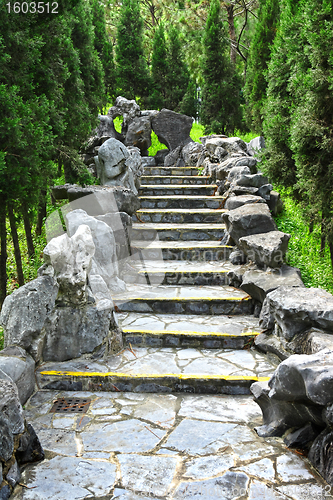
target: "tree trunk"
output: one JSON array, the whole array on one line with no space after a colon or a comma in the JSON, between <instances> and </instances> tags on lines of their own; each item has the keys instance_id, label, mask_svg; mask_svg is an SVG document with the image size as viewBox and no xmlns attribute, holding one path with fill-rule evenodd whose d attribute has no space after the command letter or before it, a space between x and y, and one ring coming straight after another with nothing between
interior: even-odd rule
<instances>
[{"instance_id":1,"label":"tree trunk","mask_svg":"<svg viewBox=\"0 0 333 500\"><path fill-rule=\"evenodd\" d=\"M24 278L22 266L22 262L18 236L17 231L15 218L12 206L8 203L8 214L10 223L12 239L13 240L14 252L17 270L17 274L19 286L24 285Z\"/></svg>"},{"instance_id":2,"label":"tree trunk","mask_svg":"<svg viewBox=\"0 0 333 500\"><path fill-rule=\"evenodd\" d=\"M0 309L6 296L7 283L7 279L6 264L7 260L6 229L6 203L2 203L0 211L0 238L1 242L0 265Z\"/></svg>"},{"instance_id":3,"label":"tree trunk","mask_svg":"<svg viewBox=\"0 0 333 500\"><path fill-rule=\"evenodd\" d=\"M40 195L39 205L38 212L36 228L36 232L35 230L37 236L40 236L42 231L43 221L46 217L46 190L41 190Z\"/></svg>"},{"instance_id":4,"label":"tree trunk","mask_svg":"<svg viewBox=\"0 0 333 500\"><path fill-rule=\"evenodd\" d=\"M230 57L231 62L234 66L236 63L236 58L237 52L236 47L237 43L236 38L236 33L234 21L234 5L228 4L230 5L226 5L227 14L229 30L230 44L231 42Z\"/></svg>"},{"instance_id":5,"label":"tree trunk","mask_svg":"<svg viewBox=\"0 0 333 500\"><path fill-rule=\"evenodd\" d=\"M28 253L29 259L30 259L34 258L35 254L35 250L33 241L32 237L31 228L30 222L26 205L22 203L22 210L24 225L26 237Z\"/></svg>"}]
</instances>

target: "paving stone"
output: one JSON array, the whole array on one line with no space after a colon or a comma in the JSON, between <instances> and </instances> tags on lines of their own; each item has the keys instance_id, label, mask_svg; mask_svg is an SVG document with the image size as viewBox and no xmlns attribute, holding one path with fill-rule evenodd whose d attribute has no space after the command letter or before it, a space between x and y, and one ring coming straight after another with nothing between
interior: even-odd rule
<instances>
[{"instance_id":1,"label":"paving stone","mask_svg":"<svg viewBox=\"0 0 333 500\"><path fill-rule=\"evenodd\" d=\"M190 454L204 455L210 453L216 453L222 448L224 443L223 438L225 434L234 428L235 424L227 424L215 422L211 422L209 426L204 422L188 419L184 419L170 435L164 445L165 446Z\"/></svg>"},{"instance_id":2,"label":"paving stone","mask_svg":"<svg viewBox=\"0 0 333 500\"><path fill-rule=\"evenodd\" d=\"M175 421L176 414L177 400L176 396L170 395L151 395L149 399L142 404L137 405L133 410L132 415L136 418L140 419L141 418L147 420L156 424L163 428L167 429L172 427Z\"/></svg>"},{"instance_id":3,"label":"paving stone","mask_svg":"<svg viewBox=\"0 0 333 500\"><path fill-rule=\"evenodd\" d=\"M24 488L20 495L19 491L12 496L13 499L32 500L54 500L85 499L83 498L105 495L109 493L116 479L116 468L115 464L103 462L93 462L81 458L71 457L62 457L58 456L40 464L28 467L22 474L22 479L27 486L32 489Z\"/></svg>"},{"instance_id":4,"label":"paving stone","mask_svg":"<svg viewBox=\"0 0 333 500\"><path fill-rule=\"evenodd\" d=\"M131 419L104 425L97 424L91 424L88 430L81 433L82 438L85 451L119 451L123 453L147 452L155 447L164 436L163 430L154 431L147 425L136 419Z\"/></svg>"},{"instance_id":5,"label":"paving stone","mask_svg":"<svg viewBox=\"0 0 333 500\"><path fill-rule=\"evenodd\" d=\"M275 477L275 471L272 460L266 459L261 460L248 465L249 466L238 467L238 469L244 472L248 475L257 477L257 478L269 481L274 481Z\"/></svg>"},{"instance_id":6,"label":"paving stone","mask_svg":"<svg viewBox=\"0 0 333 500\"><path fill-rule=\"evenodd\" d=\"M251 442L247 442L238 444L234 451L241 461L245 461L249 460L260 459L274 455L281 454L282 450L277 447L272 447L274 446L268 444L261 440L257 439Z\"/></svg>"},{"instance_id":7,"label":"paving stone","mask_svg":"<svg viewBox=\"0 0 333 500\"><path fill-rule=\"evenodd\" d=\"M245 497L249 481L249 478L243 473L232 472L228 471L222 477L199 482L181 483L176 493L173 498L176 500L194 499L211 500L234 500Z\"/></svg>"},{"instance_id":8,"label":"paving stone","mask_svg":"<svg viewBox=\"0 0 333 500\"><path fill-rule=\"evenodd\" d=\"M37 430L37 428L35 428L44 451L50 451L56 453L67 455L75 456L77 452L77 446L75 440L75 433L67 430L59 429L53 429L41 428Z\"/></svg>"},{"instance_id":9,"label":"paving stone","mask_svg":"<svg viewBox=\"0 0 333 500\"><path fill-rule=\"evenodd\" d=\"M54 430L55 429L71 429L73 428L75 423L76 423L76 416L72 415L73 416L60 416L55 414L53 418L53 422L52 422Z\"/></svg>"},{"instance_id":10,"label":"paving stone","mask_svg":"<svg viewBox=\"0 0 333 500\"><path fill-rule=\"evenodd\" d=\"M163 457L120 454L118 458L121 467L122 485L126 488L146 493L150 495L162 496L167 494L176 471L177 459L170 457Z\"/></svg>"},{"instance_id":11,"label":"paving stone","mask_svg":"<svg viewBox=\"0 0 333 500\"><path fill-rule=\"evenodd\" d=\"M137 495L134 493L130 491L122 489L116 488L113 493L112 497L110 497L110 500L116 500L114 499L121 500L158 500L157 498L152 496L149 493L149 497L141 494Z\"/></svg>"},{"instance_id":12,"label":"paving stone","mask_svg":"<svg viewBox=\"0 0 333 500\"><path fill-rule=\"evenodd\" d=\"M287 500L286 496L265 484L258 481L252 481L250 487L248 500ZM305 500L305 496L304 498L303 500Z\"/></svg>"},{"instance_id":13,"label":"paving stone","mask_svg":"<svg viewBox=\"0 0 333 500\"><path fill-rule=\"evenodd\" d=\"M286 454L277 458L276 463L277 473L283 481L289 481L308 480L313 479L313 475L306 466L303 460L294 454L290 453L286 453Z\"/></svg>"},{"instance_id":14,"label":"paving stone","mask_svg":"<svg viewBox=\"0 0 333 500\"><path fill-rule=\"evenodd\" d=\"M306 500L310 499L315 500L332 500L333 496L331 495L332 487L328 485L302 484L291 484L289 485L284 485L276 488L283 494L287 495L288 499L291 498L294 500Z\"/></svg>"},{"instance_id":15,"label":"paving stone","mask_svg":"<svg viewBox=\"0 0 333 500\"><path fill-rule=\"evenodd\" d=\"M227 452L223 452L222 456L216 455L211 455L206 457L202 457L191 460L187 462L185 466L186 470L183 477L188 477L196 480L209 478L215 476L220 475L230 468L234 466L234 462L235 456Z\"/></svg>"}]
</instances>

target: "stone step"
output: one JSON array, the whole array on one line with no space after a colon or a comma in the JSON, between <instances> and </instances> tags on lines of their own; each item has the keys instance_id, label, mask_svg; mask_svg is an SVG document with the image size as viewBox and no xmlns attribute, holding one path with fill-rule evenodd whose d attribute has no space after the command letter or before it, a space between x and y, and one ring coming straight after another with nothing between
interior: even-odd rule
<instances>
[{"instance_id":1,"label":"stone step","mask_svg":"<svg viewBox=\"0 0 333 500\"><path fill-rule=\"evenodd\" d=\"M225 233L225 224L211 223L186 223L181 224L173 223L133 223L131 230L131 240L137 240L152 241L158 237L159 240L168 241L176 241L181 240L185 241L194 240L202 241L207 240L218 240L222 239Z\"/></svg>"},{"instance_id":2,"label":"stone step","mask_svg":"<svg viewBox=\"0 0 333 500\"><path fill-rule=\"evenodd\" d=\"M194 175L198 175L199 170L195 167L191 166L185 167L170 167L158 166L154 166L152 167L144 167L144 175L157 175L162 176L185 175L189 176Z\"/></svg>"},{"instance_id":3,"label":"stone step","mask_svg":"<svg viewBox=\"0 0 333 500\"><path fill-rule=\"evenodd\" d=\"M228 210L223 209L213 209L203 208L199 209L191 208L169 208L165 209L159 208L158 209L152 208L140 208L133 217L133 220L140 220L141 222L162 223L216 223L221 222L221 215Z\"/></svg>"},{"instance_id":4,"label":"stone step","mask_svg":"<svg viewBox=\"0 0 333 500\"><path fill-rule=\"evenodd\" d=\"M187 314L226 315L253 314L254 306L254 301L249 295L242 291L228 286L166 286L132 285L127 284L127 291L112 295L116 308L117 312L129 312L167 314Z\"/></svg>"},{"instance_id":5,"label":"stone step","mask_svg":"<svg viewBox=\"0 0 333 500\"><path fill-rule=\"evenodd\" d=\"M258 319L251 316L221 316L195 315L157 314L123 313L117 315L122 328L124 343L133 347L169 347L190 348L217 349L242 349L252 346L255 337L261 333Z\"/></svg>"},{"instance_id":6,"label":"stone step","mask_svg":"<svg viewBox=\"0 0 333 500\"><path fill-rule=\"evenodd\" d=\"M129 261L131 267L122 275L122 279L128 284L175 285L218 286L228 284L228 280L227 273L237 267L228 262L224 262L223 265L212 262L202 263L204 262L195 262L171 260L144 260L137 255L137 260Z\"/></svg>"},{"instance_id":7,"label":"stone step","mask_svg":"<svg viewBox=\"0 0 333 500\"><path fill-rule=\"evenodd\" d=\"M167 196L174 195L197 196L202 195L209 196L213 196L217 189L217 185L204 185L200 186L184 185L159 185L141 185L139 192L139 196L156 196L165 195Z\"/></svg>"},{"instance_id":8,"label":"stone step","mask_svg":"<svg viewBox=\"0 0 333 500\"><path fill-rule=\"evenodd\" d=\"M211 350L164 348L134 348L133 346L123 350L120 354L97 360L91 360L86 357L63 362L51 363L45 363L36 372L38 388L46 390L84 391L133 392L158 393L173 392L184 392L212 394L249 394L249 388L254 381L267 381L275 370L277 362L273 361L268 361L266 356L253 350Z\"/></svg>"},{"instance_id":9,"label":"stone step","mask_svg":"<svg viewBox=\"0 0 333 500\"><path fill-rule=\"evenodd\" d=\"M161 260L162 258L165 260L188 261L220 261L224 261L229 258L230 253L234 250L234 246L222 245L220 241L161 241L157 240L153 241L139 240L132 240L131 248L134 255L138 250L141 254L143 261L148 260Z\"/></svg>"},{"instance_id":10,"label":"stone step","mask_svg":"<svg viewBox=\"0 0 333 500\"><path fill-rule=\"evenodd\" d=\"M189 176L175 175L170 176L160 175L145 175L140 177L140 180L143 185L150 185L154 184L162 185L160 184L181 185L205 185L209 183L209 176L187 175Z\"/></svg>"},{"instance_id":11,"label":"stone step","mask_svg":"<svg viewBox=\"0 0 333 500\"><path fill-rule=\"evenodd\" d=\"M169 196L165 195L163 196L140 196L139 198L141 206L141 209L148 208L163 208L167 209L180 208L185 208L190 209L201 208L218 209L222 207L226 199L222 196L199 196L191 197L183 195L171 195Z\"/></svg>"}]
</instances>

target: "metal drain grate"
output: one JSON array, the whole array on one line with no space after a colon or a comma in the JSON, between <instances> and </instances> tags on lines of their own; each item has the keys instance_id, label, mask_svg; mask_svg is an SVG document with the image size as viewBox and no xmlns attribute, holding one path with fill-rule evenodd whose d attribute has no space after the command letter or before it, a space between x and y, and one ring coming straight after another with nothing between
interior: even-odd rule
<instances>
[{"instance_id":1,"label":"metal drain grate","mask_svg":"<svg viewBox=\"0 0 333 500\"><path fill-rule=\"evenodd\" d=\"M52 409L51 407L50 413L86 413L90 405L91 399L75 398L62 398L55 400Z\"/></svg>"}]
</instances>

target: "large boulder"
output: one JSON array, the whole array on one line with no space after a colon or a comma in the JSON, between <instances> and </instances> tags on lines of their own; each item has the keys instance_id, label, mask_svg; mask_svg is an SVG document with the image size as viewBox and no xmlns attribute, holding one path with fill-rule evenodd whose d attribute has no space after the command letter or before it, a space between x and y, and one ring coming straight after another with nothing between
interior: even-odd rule
<instances>
[{"instance_id":1,"label":"large boulder","mask_svg":"<svg viewBox=\"0 0 333 500\"><path fill-rule=\"evenodd\" d=\"M253 195L242 195L240 196L230 196L227 200L225 206L226 210L233 210L241 206L249 204L258 203L265 203L265 200L261 197Z\"/></svg>"},{"instance_id":2,"label":"large boulder","mask_svg":"<svg viewBox=\"0 0 333 500\"><path fill-rule=\"evenodd\" d=\"M125 146L133 146L138 147L142 156L148 156L148 149L151 145L151 120L149 116L136 116L128 125L127 131L125 139Z\"/></svg>"},{"instance_id":3,"label":"large boulder","mask_svg":"<svg viewBox=\"0 0 333 500\"><path fill-rule=\"evenodd\" d=\"M107 115L113 120L117 117L121 116L123 117L122 128L122 133L125 138L128 128L129 124L137 117L141 115L140 108L138 104L137 104L135 100L129 100L123 97L118 96L115 101L113 106L109 110Z\"/></svg>"},{"instance_id":4,"label":"large boulder","mask_svg":"<svg viewBox=\"0 0 333 500\"><path fill-rule=\"evenodd\" d=\"M288 348L296 354L307 354L309 355L317 353L322 350L328 348L333 351L333 335L325 332L317 328L311 328L311 329L303 333L296 335L291 341L286 344Z\"/></svg>"},{"instance_id":5,"label":"large boulder","mask_svg":"<svg viewBox=\"0 0 333 500\"><path fill-rule=\"evenodd\" d=\"M162 109L156 116L152 118L152 128L161 143L166 145L170 151L174 150L178 146L182 144L184 145L192 141L189 135L193 124L193 118L167 109Z\"/></svg>"},{"instance_id":6,"label":"large boulder","mask_svg":"<svg viewBox=\"0 0 333 500\"><path fill-rule=\"evenodd\" d=\"M189 143L185 145L182 149L182 156L185 163L185 165L192 166L192 165L196 165L200 154L203 150L203 145L197 142L189 142Z\"/></svg>"},{"instance_id":7,"label":"large boulder","mask_svg":"<svg viewBox=\"0 0 333 500\"><path fill-rule=\"evenodd\" d=\"M269 183L267 177L264 177L261 173L257 173L255 174L244 174L239 177L235 182L238 186L253 187L259 188L264 185Z\"/></svg>"},{"instance_id":8,"label":"large boulder","mask_svg":"<svg viewBox=\"0 0 333 500\"><path fill-rule=\"evenodd\" d=\"M269 231L271 232L250 235L239 238L238 243L239 248L247 255L248 259L256 263L260 267L266 266L272 268L278 268L283 264L289 241L291 235L278 231Z\"/></svg>"},{"instance_id":9,"label":"large boulder","mask_svg":"<svg viewBox=\"0 0 333 500\"><path fill-rule=\"evenodd\" d=\"M181 167L185 166L185 162L182 156L182 152L183 146L184 145L180 144L164 158L164 166L167 167Z\"/></svg>"},{"instance_id":10,"label":"large boulder","mask_svg":"<svg viewBox=\"0 0 333 500\"><path fill-rule=\"evenodd\" d=\"M332 447L333 437L333 430L332 425L323 431L319 435L314 441L309 452L308 457L309 460L318 471L323 478L329 483L329 485L333 486L333 451Z\"/></svg>"},{"instance_id":11,"label":"large boulder","mask_svg":"<svg viewBox=\"0 0 333 500\"><path fill-rule=\"evenodd\" d=\"M247 145L247 150L248 154L252 156L258 153L263 149L265 148L265 141L263 137L262 136L258 136L250 141Z\"/></svg>"},{"instance_id":12,"label":"large boulder","mask_svg":"<svg viewBox=\"0 0 333 500\"><path fill-rule=\"evenodd\" d=\"M5 347L12 345L18 345L26 350L35 360L39 358L39 347L43 334L42 330L47 316L50 314L54 307L59 288L55 279L49 275L39 277L16 290L10 295L6 297L2 307L0 318L0 323L4 329L4 343Z\"/></svg>"},{"instance_id":13,"label":"large boulder","mask_svg":"<svg viewBox=\"0 0 333 500\"><path fill-rule=\"evenodd\" d=\"M274 220L273 220L266 204L248 204L221 215L226 224L227 230L233 240L238 243L240 238L254 234L265 233L276 230L276 226Z\"/></svg>"},{"instance_id":14,"label":"large boulder","mask_svg":"<svg viewBox=\"0 0 333 500\"><path fill-rule=\"evenodd\" d=\"M263 303L268 293L269 293L281 286L304 287L301 277L299 269L283 264L279 269L273 269L263 270L255 268L256 269L250 269L244 272L242 279L241 288L252 297L259 302Z\"/></svg>"},{"instance_id":15,"label":"large boulder","mask_svg":"<svg viewBox=\"0 0 333 500\"><path fill-rule=\"evenodd\" d=\"M0 351L0 380L4 378L1 374L2 373L6 374L15 384L18 390L20 402L23 405L34 392L35 384L35 363L32 357L28 355L26 351L18 346L11 346Z\"/></svg>"},{"instance_id":16,"label":"large boulder","mask_svg":"<svg viewBox=\"0 0 333 500\"><path fill-rule=\"evenodd\" d=\"M221 138L219 145L221 147L227 151L229 155L234 154L238 154L241 156L247 156L247 144L241 139L237 137L230 137L228 138ZM207 147L209 140L208 138L205 145L207 149Z\"/></svg>"},{"instance_id":17,"label":"large boulder","mask_svg":"<svg viewBox=\"0 0 333 500\"><path fill-rule=\"evenodd\" d=\"M316 327L330 333L333 329L333 296L324 290L317 288L296 288L289 286L282 286L268 294L263 305L260 317L260 327L271 331L275 330L276 334L290 340L296 335L307 330L312 327Z\"/></svg>"}]
</instances>

